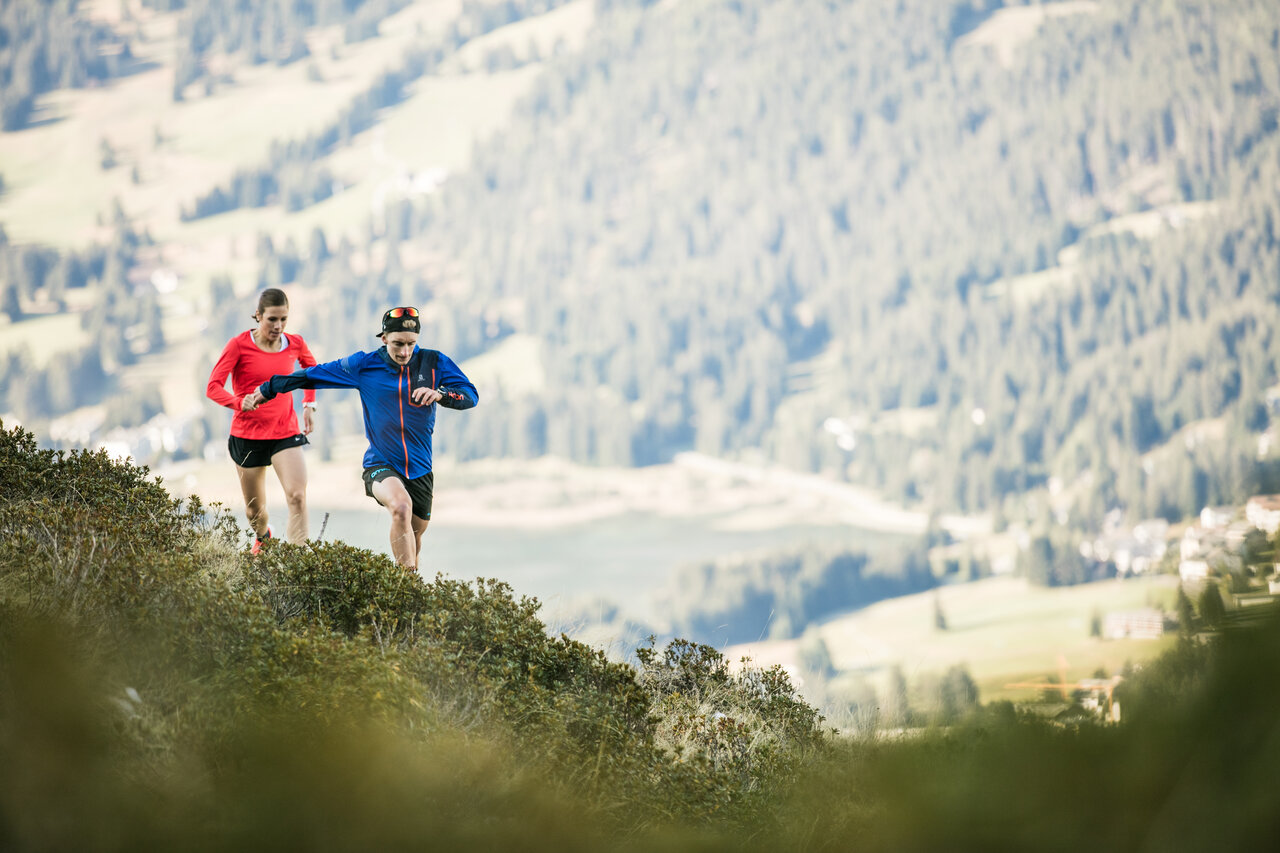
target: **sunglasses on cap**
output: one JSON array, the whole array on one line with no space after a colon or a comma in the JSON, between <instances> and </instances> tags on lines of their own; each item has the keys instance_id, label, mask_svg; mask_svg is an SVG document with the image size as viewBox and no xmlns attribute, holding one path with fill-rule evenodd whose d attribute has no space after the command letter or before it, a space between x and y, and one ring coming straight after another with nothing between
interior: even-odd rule
<instances>
[{"instance_id":1,"label":"sunglasses on cap","mask_svg":"<svg viewBox=\"0 0 1280 853\"><path fill-rule=\"evenodd\" d=\"M401 331L419 333L421 329L419 310L413 307L404 306L393 308L385 312L382 318L381 329L378 336L393 332Z\"/></svg>"}]
</instances>

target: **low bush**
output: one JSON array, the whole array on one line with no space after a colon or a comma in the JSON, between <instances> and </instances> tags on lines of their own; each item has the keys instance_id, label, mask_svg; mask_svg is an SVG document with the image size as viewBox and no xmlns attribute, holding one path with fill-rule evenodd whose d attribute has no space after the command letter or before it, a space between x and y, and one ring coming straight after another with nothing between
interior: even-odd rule
<instances>
[{"instance_id":1,"label":"low bush","mask_svg":"<svg viewBox=\"0 0 1280 853\"><path fill-rule=\"evenodd\" d=\"M440 837L544 848L598 847L601 837L621 839L758 818L768 790L792 768L791 753L819 740L817 714L796 697L781 672L732 674L714 650L682 644L644 651L644 674L564 635L550 636L537 616L539 604L494 580L419 579L381 555L337 543L290 544L272 540L256 558L236 548L241 533L223 509L174 500L148 471L94 452L50 453L22 430L0 430L0 648L0 681L7 685L0 721L0 839L16 846L86 846L93 837L117 837L125 847L156 843L230 848L246 837L315 839L323 826L331 839ZM45 764L61 769L43 789L20 782ZM683 704L679 691L708 678L697 705ZM49 795L73 775L80 800Z\"/></svg>"}]
</instances>

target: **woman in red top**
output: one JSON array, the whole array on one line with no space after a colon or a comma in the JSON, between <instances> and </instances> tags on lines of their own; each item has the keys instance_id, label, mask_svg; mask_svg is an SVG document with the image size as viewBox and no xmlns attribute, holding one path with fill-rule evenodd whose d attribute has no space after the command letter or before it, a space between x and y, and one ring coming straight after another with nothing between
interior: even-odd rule
<instances>
[{"instance_id":1,"label":"woman in red top","mask_svg":"<svg viewBox=\"0 0 1280 853\"><path fill-rule=\"evenodd\" d=\"M267 466L273 467L284 491L289 511L287 539L299 544L307 540L306 471L302 447L309 443L306 436L313 430L314 390L304 390L304 428L299 432L291 394L283 394L258 407L248 400L258 385L276 375L317 364L301 335L284 335L288 314L288 299L282 290L271 288L262 292L254 318L259 325L230 339L212 371L207 387L207 397L234 411L228 447L237 470L249 522L256 536L252 549L257 554L263 540L273 535L268 522L265 488ZM232 393L224 386L229 375L232 381Z\"/></svg>"}]
</instances>

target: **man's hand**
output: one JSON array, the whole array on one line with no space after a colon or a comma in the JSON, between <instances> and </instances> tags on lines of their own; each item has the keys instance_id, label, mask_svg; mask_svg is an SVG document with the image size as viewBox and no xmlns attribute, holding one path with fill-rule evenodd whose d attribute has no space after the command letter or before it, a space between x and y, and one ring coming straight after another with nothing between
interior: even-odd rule
<instances>
[{"instance_id":1,"label":"man's hand","mask_svg":"<svg viewBox=\"0 0 1280 853\"><path fill-rule=\"evenodd\" d=\"M416 405L425 406L430 405L441 399L443 395L439 390L426 387L421 387L414 390L411 394L411 399Z\"/></svg>"}]
</instances>

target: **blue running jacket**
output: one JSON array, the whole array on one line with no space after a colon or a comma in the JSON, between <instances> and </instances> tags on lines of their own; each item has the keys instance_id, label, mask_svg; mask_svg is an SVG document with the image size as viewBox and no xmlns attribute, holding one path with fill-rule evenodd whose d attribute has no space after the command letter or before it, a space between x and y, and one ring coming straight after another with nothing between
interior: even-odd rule
<instances>
[{"instance_id":1,"label":"blue running jacket","mask_svg":"<svg viewBox=\"0 0 1280 853\"><path fill-rule=\"evenodd\" d=\"M439 351L416 348L407 366L398 365L388 356L385 346L376 351L355 353L339 360L319 364L287 374L275 375L258 389L266 399L297 389L356 388L361 396L368 447L363 459L364 468L387 464L407 479L415 479L432 471L432 439L437 405L421 406L411 401L411 391L424 386L439 390L443 395L440 405L459 410L475 407L479 399L476 388L451 359Z\"/></svg>"}]
</instances>

